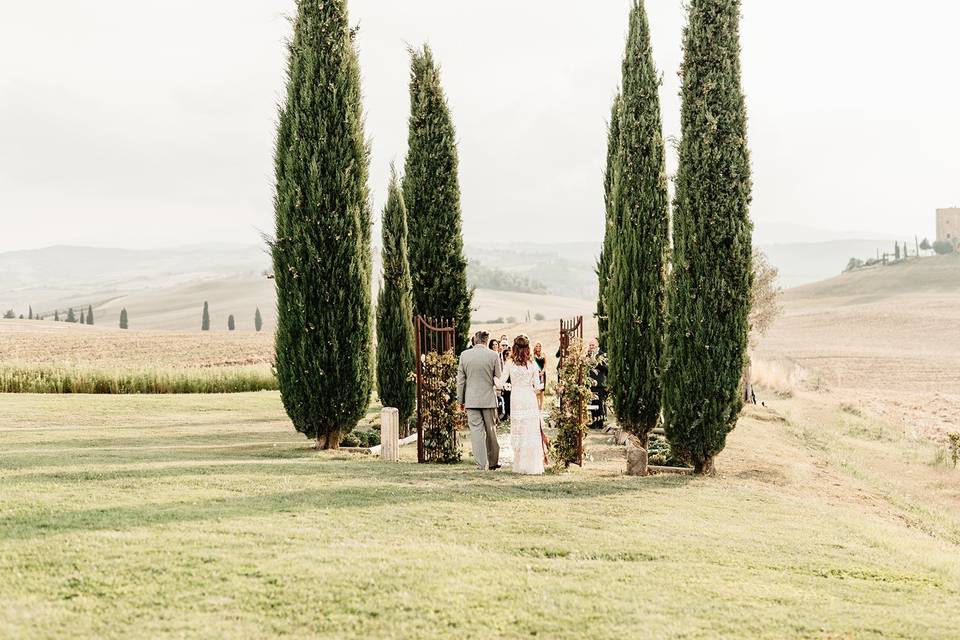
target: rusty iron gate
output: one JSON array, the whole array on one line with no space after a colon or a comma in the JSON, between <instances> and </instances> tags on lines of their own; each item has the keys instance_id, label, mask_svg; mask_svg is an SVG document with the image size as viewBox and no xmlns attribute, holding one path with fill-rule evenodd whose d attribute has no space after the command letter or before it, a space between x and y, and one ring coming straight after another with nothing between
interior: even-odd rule
<instances>
[{"instance_id":1,"label":"rusty iron gate","mask_svg":"<svg viewBox=\"0 0 960 640\"><path fill-rule=\"evenodd\" d=\"M424 357L427 353L439 352L444 353L455 349L455 328L452 320L446 319L427 318L419 315L414 319L416 339L416 371L417 393L417 433L418 463L425 463L424 438L424 421L422 407L423 373Z\"/></svg>"},{"instance_id":2,"label":"rusty iron gate","mask_svg":"<svg viewBox=\"0 0 960 640\"><path fill-rule=\"evenodd\" d=\"M560 320L560 343L558 369L558 377L559 375L559 370L569 350L571 341L577 337L583 343L583 316L578 316L568 320ZM583 467L583 435L581 431L578 437L577 452L577 460L574 462L579 466ZM586 406L581 406L579 410L582 420L586 410ZM582 371L579 375L578 382L582 384Z\"/></svg>"}]
</instances>

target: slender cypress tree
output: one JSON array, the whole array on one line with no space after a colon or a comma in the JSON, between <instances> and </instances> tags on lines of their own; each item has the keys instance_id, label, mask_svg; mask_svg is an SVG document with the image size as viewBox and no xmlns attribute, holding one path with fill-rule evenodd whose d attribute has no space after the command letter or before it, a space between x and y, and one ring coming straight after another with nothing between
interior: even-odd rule
<instances>
[{"instance_id":1,"label":"slender cypress tree","mask_svg":"<svg viewBox=\"0 0 960 640\"><path fill-rule=\"evenodd\" d=\"M234 316L231 313L228 317L228 330L232 331L236 329Z\"/></svg>"},{"instance_id":2,"label":"slender cypress tree","mask_svg":"<svg viewBox=\"0 0 960 640\"><path fill-rule=\"evenodd\" d=\"M750 202L751 185L745 102L740 79L739 0L690 0L688 21L684 31L684 60L682 68L682 133L673 217L673 267L668 298L668 323L664 388L664 424L673 449L691 458L697 473L712 473L714 457L724 448L727 435L734 427L743 402L740 387L746 356L752 279Z\"/></svg>"},{"instance_id":3,"label":"slender cypress tree","mask_svg":"<svg viewBox=\"0 0 960 640\"><path fill-rule=\"evenodd\" d=\"M440 72L429 47L425 45L420 49L411 51L410 101L411 107L407 156L403 181L403 195L409 218L409 257L413 287L414 312L428 317L447 318L455 322L458 353L466 348L469 334L472 291L468 289L461 225L461 209L456 136L448 106L440 81Z\"/></svg>"},{"instance_id":4,"label":"slender cypress tree","mask_svg":"<svg viewBox=\"0 0 960 640\"><path fill-rule=\"evenodd\" d=\"M86 322L84 310L83 311L81 307L80 318L79 323L82 324L86 324Z\"/></svg>"},{"instance_id":5,"label":"slender cypress tree","mask_svg":"<svg viewBox=\"0 0 960 640\"><path fill-rule=\"evenodd\" d=\"M76 323L77 321L74 311L71 306L68 310L68 312L65 321L69 323Z\"/></svg>"},{"instance_id":6,"label":"slender cypress tree","mask_svg":"<svg viewBox=\"0 0 960 640\"><path fill-rule=\"evenodd\" d=\"M86 318L86 323L89 325L94 325L94 317L92 307L92 305L88 305L88 308Z\"/></svg>"},{"instance_id":7,"label":"slender cypress tree","mask_svg":"<svg viewBox=\"0 0 960 640\"><path fill-rule=\"evenodd\" d=\"M119 327L121 329L128 329L128 317L127 310L123 307L120 314Z\"/></svg>"},{"instance_id":8,"label":"slender cypress tree","mask_svg":"<svg viewBox=\"0 0 960 640\"><path fill-rule=\"evenodd\" d=\"M259 333L262 329L263 324L262 317L259 307L257 307L255 313L254 322L255 330Z\"/></svg>"},{"instance_id":9,"label":"slender cypress tree","mask_svg":"<svg viewBox=\"0 0 960 640\"><path fill-rule=\"evenodd\" d=\"M606 298L609 320L609 381L618 422L630 432L638 436L645 448L649 432L660 422L664 313L669 235L669 208L664 147L658 91L659 77L654 65L647 17L643 2L636 0L632 6L622 72L619 156L615 188L616 214L610 230L616 237Z\"/></svg>"},{"instance_id":10,"label":"slender cypress tree","mask_svg":"<svg viewBox=\"0 0 960 640\"><path fill-rule=\"evenodd\" d=\"M609 345L607 340L608 334L609 319L605 303L610 275L610 271L616 239L616 231L619 226L615 219L615 197L614 193L619 163L620 137L621 95L619 94L614 98L608 130L607 162L604 174L605 232L604 240L596 271L598 278L598 299L597 303L598 339L602 348L607 349Z\"/></svg>"},{"instance_id":11,"label":"slender cypress tree","mask_svg":"<svg viewBox=\"0 0 960 640\"><path fill-rule=\"evenodd\" d=\"M55 310L54 319L55 322L59 322L60 321L59 314L58 310Z\"/></svg>"},{"instance_id":12,"label":"slender cypress tree","mask_svg":"<svg viewBox=\"0 0 960 640\"><path fill-rule=\"evenodd\" d=\"M275 157L275 238L271 243L277 293L276 370L284 406L296 429L316 441L318 448L338 448L341 434L349 432L365 414L372 388L371 227L368 186L369 151L364 137L359 64L345 0L299 0L288 59L286 97L280 110Z\"/></svg>"},{"instance_id":13,"label":"slender cypress tree","mask_svg":"<svg viewBox=\"0 0 960 640\"><path fill-rule=\"evenodd\" d=\"M210 319L208 303L206 300L203 304L202 315L201 330L206 331L210 331Z\"/></svg>"},{"instance_id":14,"label":"slender cypress tree","mask_svg":"<svg viewBox=\"0 0 960 640\"><path fill-rule=\"evenodd\" d=\"M32 309L32 305L31 305L29 306L28 307L28 319L32 320L34 317Z\"/></svg>"},{"instance_id":15,"label":"slender cypress tree","mask_svg":"<svg viewBox=\"0 0 960 640\"><path fill-rule=\"evenodd\" d=\"M377 388L382 405L399 409L400 425L405 425L413 413L416 403L416 387L409 374L415 370L415 339L412 321L413 315L412 288L407 251L407 213L395 170L391 167L391 176L386 205L383 211L382 240L383 284L378 295L377 312Z\"/></svg>"}]
</instances>

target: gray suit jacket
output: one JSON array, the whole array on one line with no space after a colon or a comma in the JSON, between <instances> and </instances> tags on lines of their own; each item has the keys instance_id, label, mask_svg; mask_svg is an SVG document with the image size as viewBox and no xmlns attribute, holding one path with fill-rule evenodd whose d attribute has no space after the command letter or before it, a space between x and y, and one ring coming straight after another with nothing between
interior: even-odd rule
<instances>
[{"instance_id":1,"label":"gray suit jacket","mask_svg":"<svg viewBox=\"0 0 960 640\"><path fill-rule=\"evenodd\" d=\"M459 403L470 409L488 409L497 407L495 388L495 378L501 377L502 367L500 357L490 349L478 345L463 352L460 357L457 378L457 391Z\"/></svg>"}]
</instances>

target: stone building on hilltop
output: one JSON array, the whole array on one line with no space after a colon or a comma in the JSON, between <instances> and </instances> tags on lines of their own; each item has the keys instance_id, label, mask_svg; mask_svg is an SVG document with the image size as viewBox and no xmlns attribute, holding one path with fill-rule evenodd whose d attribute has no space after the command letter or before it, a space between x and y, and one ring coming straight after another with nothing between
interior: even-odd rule
<instances>
[{"instance_id":1,"label":"stone building on hilltop","mask_svg":"<svg viewBox=\"0 0 960 640\"><path fill-rule=\"evenodd\" d=\"M956 250L960 249L960 207L955 207L951 208L937 209L937 225L936 229L938 241L943 241L950 242Z\"/></svg>"}]
</instances>

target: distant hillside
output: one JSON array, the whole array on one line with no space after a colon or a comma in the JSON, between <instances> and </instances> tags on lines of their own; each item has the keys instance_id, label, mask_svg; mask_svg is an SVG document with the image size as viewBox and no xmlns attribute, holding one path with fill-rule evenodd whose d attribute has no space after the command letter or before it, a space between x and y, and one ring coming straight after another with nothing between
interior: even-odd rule
<instances>
[{"instance_id":1,"label":"distant hillside","mask_svg":"<svg viewBox=\"0 0 960 640\"><path fill-rule=\"evenodd\" d=\"M468 264L467 271L468 285L474 288L482 288L503 291L513 291L526 293L543 294L548 293L548 289L543 283L529 277L486 266L478 261L472 260Z\"/></svg>"},{"instance_id":2,"label":"distant hillside","mask_svg":"<svg viewBox=\"0 0 960 640\"><path fill-rule=\"evenodd\" d=\"M786 294L789 301L814 301L818 299L844 299L846 304L877 300L905 294L927 294L940 292L953 295L960 293L960 255L927 257L884 266L868 268L842 274L833 278L789 290Z\"/></svg>"}]
</instances>

